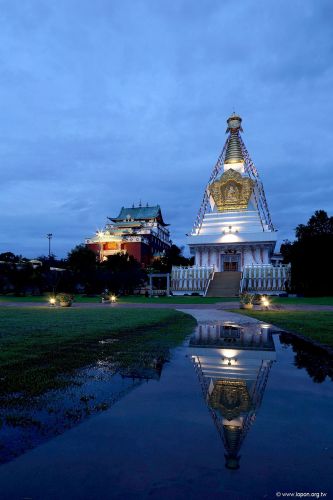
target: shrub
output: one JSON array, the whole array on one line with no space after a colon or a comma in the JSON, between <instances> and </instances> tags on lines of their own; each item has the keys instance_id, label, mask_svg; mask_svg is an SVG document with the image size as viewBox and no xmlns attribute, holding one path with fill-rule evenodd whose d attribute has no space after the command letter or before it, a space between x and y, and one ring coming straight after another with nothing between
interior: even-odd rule
<instances>
[{"instance_id":1,"label":"shrub","mask_svg":"<svg viewBox=\"0 0 333 500\"><path fill-rule=\"evenodd\" d=\"M243 304L253 304L254 299L254 295L251 294L246 292L240 295L240 303Z\"/></svg>"},{"instance_id":2,"label":"shrub","mask_svg":"<svg viewBox=\"0 0 333 500\"><path fill-rule=\"evenodd\" d=\"M60 293L56 295L56 298L57 302L72 303L73 299L73 296L69 294L65 293Z\"/></svg>"}]
</instances>

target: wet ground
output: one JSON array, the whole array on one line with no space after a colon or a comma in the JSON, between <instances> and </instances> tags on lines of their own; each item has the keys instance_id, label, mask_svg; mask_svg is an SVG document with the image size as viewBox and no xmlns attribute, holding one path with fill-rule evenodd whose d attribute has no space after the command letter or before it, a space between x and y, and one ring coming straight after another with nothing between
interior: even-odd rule
<instances>
[{"instance_id":1,"label":"wet ground","mask_svg":"<svg viewBox=\"0 0 333 500\"><path fill-rule=\"evenodd\" d=\"M332 360L321 351L285 335L273 334L267 326L241 316L219 311L197 310L192 312L201 323L188 343L174 352L171 362L164 365L160 376L151 376L149 381L125 379L101 367L103 375L97 390L96 367L89 372L94 378L85 378L84 394L99 393L98 401L112 401L111 407L97 415L93 415L69 430L0 467L1 499L31 498L36 499L145 499L246 499L277 498L276 493L327 493L326 498L332 498L333 446L333 430L331 422L333 406ZM74 391L71 396L76 405L97 405L96 400L81 402L82 386L76 396Z\"/></svg>"}]
</instances>

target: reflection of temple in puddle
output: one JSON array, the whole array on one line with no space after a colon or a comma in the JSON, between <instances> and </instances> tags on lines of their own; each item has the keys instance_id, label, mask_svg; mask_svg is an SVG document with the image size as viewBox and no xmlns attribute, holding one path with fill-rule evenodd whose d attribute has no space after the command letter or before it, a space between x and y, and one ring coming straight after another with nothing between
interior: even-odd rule
<instances>
[{"instance_id":1,"label":"reflection of temple in puddle","mask_svg":"<svg viewBox=\"0 0 333 500\"><path fill-rule=\"evenodd\" d=\"M274 344L271 333L267 325L258 325L242 326L231 323L200 324L189 343L190 353L199 377L205 399L215 424L225 446L226 467L230 469L239 469L240 449L250 427L254 420L262 399L271 366L276 357Z\"/></svg>"},{"instance_id":2,"label":"reflection of temple in puddle","mask_svg":"<svg viewBox=\"0 0 333 500\"><path fill-rule=\"evenodd\" d=\"M133 364L128 367L120 367L119 372L122 378L130 378L134 380L146 380L147 382L150 380L158 380L160 379L164 363L164 359L160 358L155 358L154 360L149 360L142 364L137 366Z\"/></svg>"}]
</instances>

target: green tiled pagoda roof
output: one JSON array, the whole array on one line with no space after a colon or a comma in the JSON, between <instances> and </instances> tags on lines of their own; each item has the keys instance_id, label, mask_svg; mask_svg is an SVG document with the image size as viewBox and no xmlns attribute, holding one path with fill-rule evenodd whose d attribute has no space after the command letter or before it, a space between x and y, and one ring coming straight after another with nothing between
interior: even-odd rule
<instances>
[{"instance_id":1,"label":"green tiled pagoda roof","mask_svg":"<svg viewBox=\"0 0 333 500\"><path fill-rule=\"evenodd\" d=\"M163 221L160 206L156 205L157 206L131 207L122 207L119 214L116 218L108 218L112 221L116 223L130 219L134 219L134 221L143 220L155 219L159 219L159 222L166 225Z\"/></svg>"},{"instance_id":2,"label":"green tiled pagoda roof","mask_svg":"<svg viewBox=\"0 0 333 500\"><path fill-rule=\"evenodd\" d=\"M128 227L141 227L142 225L143 224L138 221L133 220L135 221L127 220L129 221L124 220L118 221L113 224L112 227L116 228L117 227L121 228ZM114 218L113 220L115 220Z\"/></svg>"}]
</instances>

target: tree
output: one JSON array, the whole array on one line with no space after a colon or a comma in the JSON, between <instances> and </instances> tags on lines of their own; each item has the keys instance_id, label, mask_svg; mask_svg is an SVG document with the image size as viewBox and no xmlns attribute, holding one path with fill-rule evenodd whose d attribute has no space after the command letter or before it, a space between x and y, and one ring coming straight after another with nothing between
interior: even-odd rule
<instances>
[{"instance_id":1,"label":"tree","mask_svg":"<svg viewBox=\"0 0 333 500\"><path fill-rule=\"evenodd\" d=\"M68 253L67 259L67 263L71 270L75 272L85 272L97 269L96 268L96 254L86 246L82 244L78 245Z\"/></svg>"},{"instance_id":2,"label":"tree","mask_svg":"<svg viewBox=\"0 0 333 500\"><path fill-rule=\"evenodd\" d=\"M286 241L281 247L281 252L286 263L291 263L291 283L292 291L308 296L333 295L333 262L332 258L333 250L333 217L329 217L325 211L321 210L315 212L306 225L302 224L298 225L295 231L296 239L293 243Z\"/></svg>"},{"instance_id":3,"label":"tree","mask_svg":"<svg viewBox=\"0 0 333 500\"><path fill-rule=\"evenodd\" d=\"M99 267L99 281L101 285L115 293L121 293L128 294L133 292L133 290L144 282L146 278L146 274L142 269L141 265L133 256L122 253L118 253L108 257L106 261L102 262Z\"/></svg>"},{"instance_id":4,"label":"tree","mask_svg":"<svg viewBox=\"0 0 333 500\"><path fill-rule=\"evenodd\" d=\"M15 263L19 262L22 258L21 256L18 256L11 252L5 252L0 254L0 261L8 263Z\"/></svg>"},{"instance_id":5,"label":"tree","mask_svg":"<svg viewBox=\"0 0 333 500\"><path fill-rule=\"evenodd\" d=\"M165 256L161 257L160 259L156 259L152 264L152 268L157 270L160 272L166 273L171 272L172 266L192 266L194 263L194 257L188 258L183 255L184 247L179 247L173 243L170 248L165 252Z\"/></svg>"},{"instance_id":6,"label":"tree","mask_svg":"<svg viewBox=\"0 0 333 500\"><path fill-rule=\"evenodd\" d=\"M90 295L95 293L98 291L97 272L97 263L96 254L89 248L82 244L83 245L78 245L68 253L66 265L72 272L72 287L73 291L83 288L86 294ZM68 289L69 282L67 278L67 287Z\"/></svg>"},{"instance_id":7,"label":"tree","mask_svg":"<svg viewBox=\"0 0 333 500\"><path fill-rule=\"evenodd\" d=\"M302 224L298 225L295 231L296 237L299 241L303 241L310 240L317 237L325 237L333 235L333 217L329 217L327 213L323 210L318 210L310 218L306 225Z\"/></svg>"}]
</instances>

